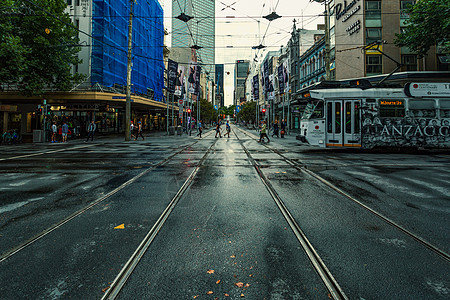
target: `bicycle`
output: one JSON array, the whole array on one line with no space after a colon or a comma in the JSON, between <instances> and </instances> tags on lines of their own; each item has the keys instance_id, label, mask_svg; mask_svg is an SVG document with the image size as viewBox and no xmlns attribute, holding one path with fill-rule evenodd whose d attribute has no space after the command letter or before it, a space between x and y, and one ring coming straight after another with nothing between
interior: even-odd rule
<instances>
[{"instance_id":1,"label":"bicycle","mask_svg":"<svg viewBox=\"0 0 450 300\"><path fill-rule=\"evenodd\" d=\"M5 144L9 144L19 142L21 141L21 139L17 133L16 129L11 129L3 133L2 138L2 143Z\"/></svg>"}]
</instances>

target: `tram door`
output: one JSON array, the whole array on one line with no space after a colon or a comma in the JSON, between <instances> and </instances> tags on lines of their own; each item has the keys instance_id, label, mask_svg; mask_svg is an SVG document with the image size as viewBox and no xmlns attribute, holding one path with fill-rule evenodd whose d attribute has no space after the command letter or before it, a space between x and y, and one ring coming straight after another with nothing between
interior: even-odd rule
<instances>
[{"instance_id":1,"label":"tram door","mask_svg":"<svg viewBox=\"0 0 450 300\"><path fill-rule=\"evenodd\" d=\"M361 147L361 135L360 112L360 100L326 100L327 122L327 130L326 143L327 147Z\"/></svg>"}]
</instances>

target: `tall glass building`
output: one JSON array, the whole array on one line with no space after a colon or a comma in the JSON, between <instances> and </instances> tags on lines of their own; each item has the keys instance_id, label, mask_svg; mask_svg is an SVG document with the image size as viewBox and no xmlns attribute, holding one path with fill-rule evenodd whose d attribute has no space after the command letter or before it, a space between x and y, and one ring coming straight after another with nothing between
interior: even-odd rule
<instances>
[{"instance_id":1,"label":"tall glass building","mask_svg":"<svg viewBox=\"0 0 450 300\"><path fill-rule=\"evenodd\" d=\"M214 73L215 57L215 0L172 0L172 47L178 47L187 48L196 45L203 48L197 50L199 62L205 64L201 67L208 73ZM194 18L187 23L175 18L183 13Z\"/></svg>"}]
</instances>

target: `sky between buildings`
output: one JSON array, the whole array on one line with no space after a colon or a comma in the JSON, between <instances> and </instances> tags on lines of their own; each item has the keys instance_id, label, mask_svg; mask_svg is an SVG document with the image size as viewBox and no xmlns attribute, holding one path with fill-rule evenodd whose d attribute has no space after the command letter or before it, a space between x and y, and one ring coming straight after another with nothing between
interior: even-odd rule
<instances>
[{"instance_id":1,"label":"sky between buildings","mask_svg":"<svg viewBox=\"0 0 450 300\"><path fill-rule=\"evenodd\" d=\"M316 29L317 24L324 24L323 14L324 8L321 4L307 0L210 0L216 2L216 41L215 64L225 64L225 80L224 84L225 96L225 106L233 104L234 78L234 62L243 58L252 61L256 56L262 60L267 51L278 50L281 45L286 46L291 33L294 19L296 20L297 28ZM170 32L166 40L167 44L171 46L171 24L172 0L159 0L164 10L164 26ZM270 22L262 17L274 11L283 18ZM250 48L262 44L268 47L262 50L254 50Z\"/></svg>"}]
</instances>

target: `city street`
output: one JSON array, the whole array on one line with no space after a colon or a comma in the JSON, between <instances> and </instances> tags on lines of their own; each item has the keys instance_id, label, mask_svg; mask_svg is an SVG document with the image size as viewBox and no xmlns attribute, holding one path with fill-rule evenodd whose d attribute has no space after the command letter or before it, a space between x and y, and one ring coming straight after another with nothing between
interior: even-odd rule
<instances>
[{"instance_id":1,"label":"city street","mask_svg":"<svg viewBox=\"0 0 450 300\"><path fill-rule=\"evenodd\" d=\"M0 149L0 299L237 299L448 299L450 295L450 153L445 151L393 152L321 149L302 144L293 134L283 139L270 136L270 143L257 143L258 132L232 125L231 137L215 138L213 130L205 130L201 139L193 131L192 136L167 136L157 133L146 135L144 140L125 142L122 136L103 137L87 143L82 139L61 143L4 145Z\"/></svg>"}]
</instances>

